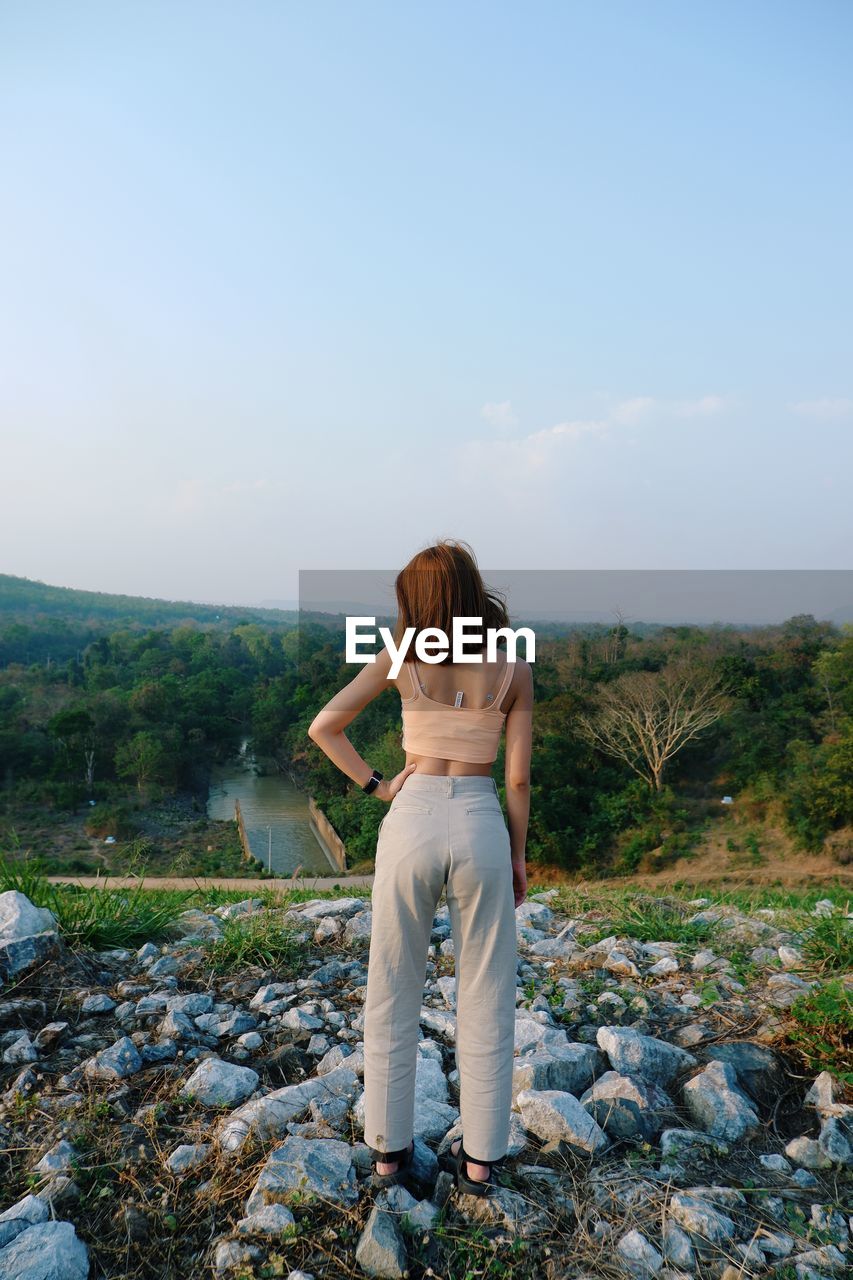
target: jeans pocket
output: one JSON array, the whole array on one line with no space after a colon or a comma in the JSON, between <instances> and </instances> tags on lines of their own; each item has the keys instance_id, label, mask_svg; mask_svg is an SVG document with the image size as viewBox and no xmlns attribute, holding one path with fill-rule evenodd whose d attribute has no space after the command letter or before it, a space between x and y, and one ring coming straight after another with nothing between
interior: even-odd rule
<instances>
[{"instance_id":1,"label":"jeans pocket","mask_svg":"<svg viewBox=\"0 0 853 1280\"><path fill-rule=\"evenodd\" d=\"M408 813L415 814L432 814L433 809L426 805L420 805L408 801L399 805L393 805L386 816L386 819L396 814L404 814Z\"/></svg>"},{"instance_id":2,"label":"jeans pocket","mask_svg":"<svg viewBox=\"0 0 853 1280\"><path fill-rule=\"evenodd\" d=\"M475 814L491 814L503 818L503 813L500 804L496 799L490 802L474 802L465 809L466 815Z\"/></svg>"}]
</instances>

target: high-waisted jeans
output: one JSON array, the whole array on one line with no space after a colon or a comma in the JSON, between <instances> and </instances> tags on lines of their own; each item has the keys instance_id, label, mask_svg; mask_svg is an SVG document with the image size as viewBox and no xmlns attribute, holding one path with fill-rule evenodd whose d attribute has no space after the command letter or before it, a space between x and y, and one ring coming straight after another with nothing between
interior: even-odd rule
<instances>
[{"instance_id":1,"label":"high-waisted jeans","mask_svg":"<svg viewBox=\"0 0 853 1280\"><path fill-rule=\"evenodd\" d=\"M439 776L414 773L406 779L381 823L376 854L364 1027L364 1142L382 1152L405 1150L413 1136L417 1046L428 950L435 911L443 888L446 892L454 948L456 979L456 1063L459 1073L461 1124L466 1150L473 1160L494 1161L504 1156L508 1147L512 1093L517 962L518 958L510 839L494 780L489 776Z\"/></svg>"}]
</instances>

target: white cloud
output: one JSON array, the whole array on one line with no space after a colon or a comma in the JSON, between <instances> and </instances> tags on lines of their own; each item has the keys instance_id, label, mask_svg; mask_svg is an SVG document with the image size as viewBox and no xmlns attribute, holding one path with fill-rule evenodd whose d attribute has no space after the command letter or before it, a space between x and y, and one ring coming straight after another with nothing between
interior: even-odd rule
<instances>
[{"instance_id":1,"label":"white cloud","mask_svg":"<svg viewBox=\"0 0 853 1280\"><path fill-rule=\"evenodd\" d=\"M511 402L507 400L502 402L486 402L481 409L481 416L498 429L505 430L517 425L517 418L512 410Z\"/></svg>"},{"instance_id":2,"label":"white cloud","mask_svg":"<svg viewBox=\"0 0 853 1280\"><path fill-rule=\"evenodd\" d=\"M791 412L810 417L826 420L831 420L845 417L853 413L853 399L841 397L826 397L808 401L790 402L787 407Z\"/></svg>"},{"instance_id":3,"label":"white cloud","mask_svg":"<svg viewBox=\"0 0 853 1280\"><path fill-rule=\"evenodd\" d=\"M721 412L726 404L726 398L718 395L708 395L692 400L669 400L647 396L636 396L619 401L601 416L566 420L524 435L500 440L477 438L461 443L460 449L469 462L480 468L489 467L501 473L506 480L531 472L542 472L550 462L556 462L566 447L588 435L604 435L612 428L632 427L661 418L677 419L709 416ZM509 401L501 405L485 405L481 413L504 426L509 420Z\"/></svg>"}]
</instances>

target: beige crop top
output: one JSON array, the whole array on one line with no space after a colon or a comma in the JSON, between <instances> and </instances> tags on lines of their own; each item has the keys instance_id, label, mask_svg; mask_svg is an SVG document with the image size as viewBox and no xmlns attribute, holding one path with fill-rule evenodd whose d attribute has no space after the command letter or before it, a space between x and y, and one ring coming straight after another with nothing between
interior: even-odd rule
<instances>
[{"instance_id":1,"label":"beige crop top","mask_svg":"<svg viewBox=\"0 0 853 1280\"><path fill-rule=\"evenodd\" d=\"M499 708L512 679L515 665L508 660L498 689L488 707L474 708L447 704L431 700L419 686L416 660L403 664L408 668L413 689L413 697L401 698L403 731L402 746L408 753L469 763L492 763L496 759L503 725L507 715Z\"/></svg>"}]
</instances>

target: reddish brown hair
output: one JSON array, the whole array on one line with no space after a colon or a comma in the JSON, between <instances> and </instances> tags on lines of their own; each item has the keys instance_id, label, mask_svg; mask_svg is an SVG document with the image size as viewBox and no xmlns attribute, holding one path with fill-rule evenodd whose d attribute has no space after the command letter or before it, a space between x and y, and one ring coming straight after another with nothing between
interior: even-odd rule
<instances>
[{"instance_id":1,"label":"reddish brown hair","mask_svg":"<svg viewBox=\"0 0 853 1280\"><path fill-rule=\"evenodd\" d=\"M454 616L467 616L481 618L483 630L511 626L504 599L499 592L488 589L482 579L473 550L468 543L453 539L442 539L436 544L416 553L395 579L398 614L394 635L394 645L399 646L406 628L415 627L417 632L432 627L442 629L451 639ZM413 644L407 651L405 661L411 661L415 656ZM441 656L441 662L452 660L452 651Z\"/></svg>"}]
</instances>

